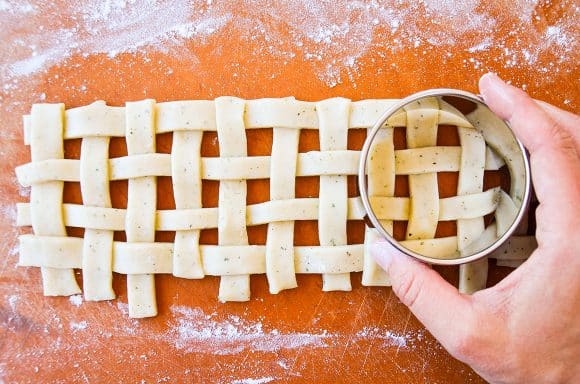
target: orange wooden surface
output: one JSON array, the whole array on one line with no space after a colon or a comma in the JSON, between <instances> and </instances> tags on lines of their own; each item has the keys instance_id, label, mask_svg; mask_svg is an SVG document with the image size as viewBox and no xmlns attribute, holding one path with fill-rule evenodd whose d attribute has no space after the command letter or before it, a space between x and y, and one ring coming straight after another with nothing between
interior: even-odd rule
<instances>
[{"instance_id":1,"label":"orange wooden surface","mask_svg":"<svg viewBox=\"0 0 580 384\"><path fill-rule=\"evenodd\" d=\"M367 98L394 98L432 87L453 87L475 92L478 77L491 69L539 98L571 110L578 111L578 32L573 1L495 3L432 1L408 4L336 1L324 5L311 2L183 2L111 2L110 8L99 8L93 0L82 6L61 0L49 5L0 2L0 73L3 82L0 91L1 163L0 180L2 212L0 266L0 382L267 382L349 382L360 380L393 383L422 382L481 382L480 378L466 366L451 358L387 288L360 287L360 274L352 274L353 292L322 293L320 276L298 276L298 288L270 296L265 276L252 276L252 300L248 303L217 303L218 278L187 280L166 276L156 276L159 317L143 320L127 319L125 276L115 275L114 286L118 298L112 302L82 303L80 298L43 298L39 269L17 267L17 234L28 231L14 228L15 202L27 201L26 192L17 186L13 168L29 160L28 148L22 142L21 116L36 102L64 102L69 108L102 99L113 105L150 96L158 101L210 98L228 94L245 98L294 96L307 101L342 95L355 100ZM248 134L250 156L270 153L271 130L258 130ZM296 244L316 244L317 238L315 221L296 224ZM248 203L268 200L268 181L248 181ZM170 179L159 178L159 209L172 208ZM317 178L300 178L297 183L297 196L318 195ZM218 183L204 182L203 206L216 206ZM219 155L215 135L205 134L202 152L206 157ZM299 151L317 149L317 133L303 131ZM124 206L126 182L112 183L114 206ZM349 223L349 242L362 242L362 222ZM250 228L250 243L261 244L265 241L265 226ZM71 202L82 202L78 185L67 184L65 198ZM158 152L170 152L171 135L158 135ZM510 270L492 266L489 283L495 283ZM360 148L365 133L352 132L348 148ZM78 157L79 142L66 142L67 157ZM124 153L124 142L112 140L112 156ZM216 243L216 231L203 231L202 243ZM457 269L440 270L452 282L457 282ZM171 241L171 233L158 233L158 241ZM450 177L441 188L453 189ZM81 235L78 229L70 229L70 235Z\"/></svg>"}]
</instances>

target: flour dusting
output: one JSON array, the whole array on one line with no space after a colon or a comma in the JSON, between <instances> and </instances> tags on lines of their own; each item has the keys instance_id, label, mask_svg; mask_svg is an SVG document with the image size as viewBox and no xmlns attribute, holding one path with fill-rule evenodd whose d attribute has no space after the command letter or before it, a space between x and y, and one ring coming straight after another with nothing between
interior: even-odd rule
<instances>
[{"instance_id":1,"label":"flour dusting","mask_svg":"<svg viewBox=\"0 0 580 384\"><path fill-rule=\"evenodd\" d=\"M17 214L16 205L11 202L5 205L0 205L0 213L4 222L11 224L10 230L2 234L3 240L0 246L0 255L4 256L0 258L0 276L2 271L7 269L9 265L16 261L16 257L19 253L18 231L15 225L16 223Z\"/></svg>"},{"instance_id":2,"label":"flour dusting","mask_svg":"<svg viewBox=\"0 0 580 384\"><path fill-rule=\"evenodd\" d=\"M262 353L279 355L278 359L273 361L270 368L251 371L252 365L244 365L244 369L253 373L251 377L237 376L239 365L230 371L220 368L219 374L223 382L256 384L273 382L289 376L300 377L304 367L296 362L294 355L285 353L292 350L299 354L302 347L310 349L321 349L320 356L335 359L342 348L359 346L366 349L371 345L384 349L392 348L394 353L415 352L420 356L432 358L441 352L431 339L426 344L423 339L424 330L396 332L385 326L368 326L346 332L329 332L314 325L306 326L307 331L303 332L278 330L257 320L251 320L227 313L207 312L197 307L192 308L176 305L171 306L166 322L161 329L145 321L120 317L111 321L104 321L109 316L76 319L72 314L48 309L42 321L36 324L27 319L29 307L19 306L20 298L16 295L4 296L8 306L8 317L2 325L11 332L32 328L37 329L36 333L50 339L50 343L41 345L31 344L18 350L19 357L40 363L43 369L52 369L63 364L56 356L69 355L79 360L70 361L70 367L88 370L99 369L99 361L91 353L95 345L115 344L119 351L124 351L120 356L129 363L151 368L159 361L158 348L167 348L185 361L189 361L187 355L210 354L216 356ZM175 371L165 371L164 375L159 375L156 382L170 382L176 380ZM126 310L126 304L106 303L113 314L119 309ZM144 341L153 347L146 349L133 349L136 340ZM424 365L414 364L404 368L410 372L422 372ZM198 373L197 367L188 367L183 371L186 375ZM70 376L82 382L83 376L81 371ZM31 365L31 372L39 372Z\"/></svg>"},{"instance_id":3,"label":"flour dusting","mask_svg":"<svg viewBox=\"0 0 580 384\"><path fill-rule=\"evenodd\" d=\"M83 330L87 329L88 325L87 321L83 321L85 320L78 322L70 322L70 329L74 332Z\"/></svg>"},{"instance_id":4,"label":"flour dusting","mask_svg":"<svg viewBox=\"0 0 580 384\"><path fill-rule=\"evenodd\" d=\"M20 197L29 198L30 196L30 187L24 187L20 185L16 179L14 179L13 183L17 185L18 185L18 192Z\"/></svg>"},{"instance_id":5,"label":"flour dusting","mask_svg":"<svg viewBox=\"0 0 580 384\"><path fill-rule=\"evenodd\" d=\"M82 305L83 299L82 295L78 294L79 295L73 295L69 297L69 299L70 303L76 307L78 307Z\"/></svg>"},{"instance_id":6,"label":"flour dusting","mask_svg":"<svg viewBox=\"0 0 580 384\"><path fill-rule=\"evenodd\" d=\"M0 208L0 212L2 215L4 220L14 224L16 223L17 213L16 205L14 204L7 204L5 205L1 205Z\"/></svg>"},{"instance_id":7,"label":"flour dusting","mask_svg":"<svg viewBox=\"0 0 580 384\"><path fill-rule=\"evenodd\" d=\"M19 297L16 295L10 295L8 298L8 303L12 311L12 312L16 312L16 305L19 300Z\"/></svg>"},{"instance_id":8,"label":"flour dusting","mask_svg":"<svg viewBox=\"0 0 580 384\"><path fill-rule=\"evenodd\" d=\"M168 336L177 349L184 350L188 352L209 352L219 354L234 354L246 350L273 352L283 349L293 349L306 346L323 347L327 345L325 341L331 337L327 332L313 333L282 333L276 330L265 331L261 322L249 322L236 316L230 316L224 320L215 320L216 314L205 314L200 308L190 308L174 305L170 308L176 320Z\"/></svg>"},{"instance_id":9,"label":"flour dusting","mask_svg":"<svg viewBox=\"0 0 580 384\"><path fill-rule=\"evenodd\" d=\"M31 14L35 13L35 8L32 4L16 0L0 0L0 12L4 12L12 14L23 14L21 15Z\"/></svg>"},{"instance_id":10,"label":"flour dusting","mask_svg":"<svg viewBox=\"0 0 580 384\"><path fill-rule=\"evenodd\" d=\"M400 350L401 348L405 349L408 348L412 349L415 348L416 343L422 340L424 336L422 332L415 333L413 332L398 333L380 328L376 327L365 327L356 333L355 338L359 340L368 339L383 340L383 347L396 347Z\"/></svg>"},{"instance_id":11,"label":"flour dusting","mask_svg":"<svg viewBox=\"0 0 580 384\"><path fill-rule=\"evenodd\" d=\"M232 381L232 384L263 384L271 382L276 379L273 377L261 377L263 378L251 379L251 378Z\"/></svg>"},{"instance_id":12,"label":"flour dusting","mask_svg":"<svg viewBox=\"0 0 580 384\"><path fill-rule=\"evenodd\" d=\"M30 28L6 46L4 59L0 59L0 75L6 78L4 88L7 92L18 88L18 78L41 73L54 65L64 65L71 56L105 55L113 59L122 54L144 55L148 52L172 53L195 65L198 61L196 47L210 45L218 34L241 44L250 41L256 42L246 54L249 60L268 60L285 65L295 62L311 67L319 80L329 87L334 87L348 79L354 87L361 72L361 57L375 53L386 59L403 51L415 51L415 57L430 57L443 62L453 57L452 51L464 51L474 55L464 63L481 72L489 70L491 65L508 68L523 67L530 71L549 72L549 67L535 68L538 57L548 54L556 56L563 62L573 62L578 48L576 21L580 12L577 7L547 26L538 15L538 1L518 0L511 5L503 5L498 15L486 12L478 0L455 1L439 0L370 2L339 0L328 2L309 0L279 2L255 1L242 12L229 2L149 0L91 0L80 2L61 13L49 30ZM0 31L0 38L12 34L33 16L55 11L51 5L0 0L0 16L8 14L5 32ZM497 40L493 32L502 24L509 24L513 38ZM481 60L491 49L494 59L492 63ZM233 77L240 63L231 63ZM215 55L226 55L216 46ZM272 76L276 76L277 70L273 66ZM173 69L167 68L166 72L169 76Z\"/></svg>"},{"instance_id":13,"label":"flour dusting","mask_svg":"<svg viewBox=\"0 0 580 384\"><path fill-rule=\"evenodd\" d=\"M381 340L384 347L395 347L399 349L413 349L416 343L422 340L424 334L409 332L400 334L383 328L375 327L366 327L357 332L353 336L321 330L317 332L304 333L296 332L287 333L274 329L266 330L261 322L253 322L231 315L224 319L219 319L216 313L207 314L199 308L190 308L173 305L170 309L174 318L169 324L170 330L164 338L173 344L178 349L188 353L201 352L220 354L234 354L247 350L270 352L274 352L285 349L294 349L304 347L325 348L345 343L349 340L355 342L367 340ZM279 365L284 368L287 363L280 360Z\"/></svg>"},{"instance_id":14,"label":"flour dusting","mask_svg":"<svg viewBox=\"0 0 580 384\"><path fill-rule=\"evenodd\" d=\"M184 39L190 39L196 36L200 38L215 32L228 22L229 16L224 14L214 17L198 12L185 1L169 1L161 2L152 0L110 1L103 2L94 0L79 3L63 13L62 18L73 17L78 21L72 27L56 22L54 30L28 34L24 39L15 42L23 52L19 60L2 66L3 71L16 76L27 76L63 61L74 55L107 54L110 58L122 53L136 53L147 47L167 52L168 47ZM27 18L27 13L21 15Z\"/></svg>"}]
</instances>

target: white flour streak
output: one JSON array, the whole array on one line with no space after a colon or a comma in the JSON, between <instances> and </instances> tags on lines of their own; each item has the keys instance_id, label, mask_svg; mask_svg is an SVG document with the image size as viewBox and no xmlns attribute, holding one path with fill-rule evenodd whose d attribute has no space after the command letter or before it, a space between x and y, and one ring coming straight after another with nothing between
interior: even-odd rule
<instances>
[{"instance_id":1,"label":"white flour streak","mask_svg":"<svg viewBox=\"0 0 580 384\"><path fill-rule=\"evenodd\" d=\"M547 46L555 45L564 50L568 53L577 44L576 37L571 31L567 31L561 26L549 26L546 30L545 34Z\"/></svg>"},{"instance_id":2,"label":"white flour streak","mask_svg":"<svg viewBox=\"0 0 580 384\"><path fill-rule=\"evenodd\" d=\"M468 52L471 53L481 52L484 51L493 46L493 42L491 38L485 38L484 40L467 49Z\"/></svg>"},{"instance_id":3,"label":"white flour streak","mask_svg":"<svg viewBox=\"0 0 580 384\"><path fill-rule=\"evenodd\" d=\"M16 295L12 295L8 297L8 302L11 309L14 314L16 311L16 305L19 300L19 297Z\"/></svg>"},{"instance_id":4,"label":"white flour streak","mask_svg":"<svg viewBox=\"0 0 580 384\"><path fill-rule=\"evenodd\" d=\"M399 349L414 348L416 342L422 340L423 336L422 332L408 332L401 334L396 333L391 331L376 327L365 327L356 333L355 339L361 340L365 339L382 340L384 347L396 347Z\"/></svg>"},{"instance_id":5,"label":"white flour streak","mask_svg":"<svg viewBox=\"0 0 580 384\"><path fill-rule=\"evenodd\" d=\"M24 187L19 184L17 180L14 180L14 184L18 185L18 192L20 197L24 197L29 198L30 196L30 187Z\"/></svg>"},{"instance_id":6,"label":"white flour streak","mask_svg":"<svg viewBox=\"0 0 580 384\"><path fill-rule=\"evenodd\" d=\"M0 246L0 254L5 256L0 258L0 273L7 268L9 260L12 261L14 256L18 255L19 251L18 232L15 225L17 216L16 205L11 202L0 206L0 213L2 216L5 223L10 223L10 230L3 233L1 238L2 242Z\"/></svg>"},{"instance_id":7,"label":"white flour streak","mask_svg":"<svg viewBox=\"0 0 580 384\"><path fill-rule=\"evenodd\" d=\"M209 352L217 354L235 354L247 349L258 351L272 352L284 349L292 349L305 346L326 347L325 340L331 336L324 332L318 334L298 333L283 334L275 330L269 331L263 331L261 322L249 322L233 315L224 320L214 320L215 315L207 315L199 308L194 309L172 305L171 310L176 319L176 324L172 325L167 339L175 344L175 348L189 352Z\"/></svg>"},{"instance_id":8,"label":"white flour streak","mask_svg":"<svg viewBox=\"0 0 580 384\"><path fill-rule=\"evenodd\" d=\"M128 310L128 305L129 304L118 301L117 301L116 305L119 310L120 310L123 315L127 316L129 311ZM109 303L111 303L110 301Z\"/></svg>"},{"instance_id":9,"label":"white flour streak","mask_svg":"<svg viewBox=\"0 0 580 384\"><path fill-rule=\"evenodd\" d=\"M113 57L121 53L134 53L145 47L150 47L159 51L167 51L170 46L195 37L202 39L222 28L231 19L227 13L213 17L197 10L184 1L159 1L152 0L112 1L94 1L80 2L78 8L69 10L69 15L61 15L77 18L77 23L71 27L57 26L53 31L39 30L33 31L14 43L23 47L24 53L21 58L12 63L2 66L3 72L18 76L27 76L63 61L75 54L89 55L103 53ZM85 36L81 40L78 36Z\"/></svg>"},{"instance_id":10,"label":"white flour streak","mask_svg":"<svg viewBox=\"0 0 580 384\"><path fill-rule=\"evenodd\" d=\"M395 347L399 349L409 349L414 348L416 342L422 340L423 336L421 332L408 332L400 334L378 327L366 327L355 333L354 337L345 334L335 333L330 333L324 330L314 333L284 333L277 330L265 330L261 322L252 322L236 316L229 316L225 319L218 320L216 314L207 314L198 308L188 308L174 305L170 309L175 319L169 323L170 330L164 339L172 344L178 349L191 353L196 352L220 354L221 355L234 354L247 350L270 352L274 352L285 349L294 349L302 347L321 348L343 344L348 341L357 342L376 340L382 341L383 347ZM278 362L280 366L286 369L286 362Z\"/></svg>"},{"instance_id":11,"label":"white flour streak","mask_svg":"<svg viewBox=\"0 0 580 384\"><path fill-rule=\"evenodd\" d=\"M15 225L16 221L17 213L15 204L9 204L5 205L1 205L0 211L2 215L4 220L11 223L11 224Z\"/></svg>"},{"instance_id":12,"label":"white flour streak","mask_svg":"<svg viewBox=\"0 0 580 384\"><path fill-rule=\"evenodd\" d=\"M83 299L82 295L78 294L80 295L73 295L69 297L69 300L71 304L77 307L78 307L82 304L83 300Z\"/></svg>"},{"instance_id":13,"label":"white flour streak","mask_svg":"<svg viewBox=\"0 0 580 384\"><path fill-rule=\"evenodd\" d=\"M88 325L87 321L73 322L72 320L69 325L71 330L74 332L84 330L88 327Z\"/></svg>"},{"instance_id":14,"label":"white flour streak","mask_svg":"<svg viewBox=\"0 0 580 384\"><path fill-rule=\"evenodd\" d=\"M32 4L25 2L17 0L16 1L12 0L0 0L0 12L4 12L12 14L22 14L27 15L35 13L35 8Z\"/></svg>"},{"instance_id":15,"label":"white flour streak","mask_svg":"<svg viewBox=\"0 0 580 384\"><path fill-rule=\"evenodd\" d=\"M441 23L449 23L448 25L454 33L458 35L475 30L484 26L492 30L496 22L493 18L477 11L480 4L480 0L465 0L461 1L449 0L423 0L424 5L431 18ZM455 36L450 35L451 38L446 43L452 44L456 43Z\"/></svg>"},{"instance_id":16,"label":"white flour streak","mask_svg":"<svg viewBox=\"0 0 580 384\"><path fill-rule=\"evenodd\" d=\"M252 379L250 378L246 379L236 380L232 381L232 384L263 384L271 382L276 379L272 377L262 377L264 378Z\"/></svg>"}]
</instances>

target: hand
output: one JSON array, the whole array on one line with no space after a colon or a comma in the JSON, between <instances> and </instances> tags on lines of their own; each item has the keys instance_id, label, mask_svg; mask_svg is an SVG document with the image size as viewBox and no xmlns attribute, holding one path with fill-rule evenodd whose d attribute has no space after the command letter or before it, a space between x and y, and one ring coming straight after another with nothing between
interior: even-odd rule
<instances>
[{"instance_id":1,"label":"hand","mask_svg":"<svg viewBox=\"0 0 580 384\"><path fill-rule=\"evenodd\" d=\"M580 117L542 102L535 101L522 91L506 84L495 75L489 73L480 79L480 91L489 107L498 115L509 122L518 137L529 150L533 183L540 204L536 212L538 248L526 262L495 286L478 292L470 296L461 294L428 266L406 256L384 241L373 245L373 257L390 274L394 292L401 300L454 357L468 364L487 381L502 383L545 383L580 382L580 197Z\"/></svg>"}]
</instances>

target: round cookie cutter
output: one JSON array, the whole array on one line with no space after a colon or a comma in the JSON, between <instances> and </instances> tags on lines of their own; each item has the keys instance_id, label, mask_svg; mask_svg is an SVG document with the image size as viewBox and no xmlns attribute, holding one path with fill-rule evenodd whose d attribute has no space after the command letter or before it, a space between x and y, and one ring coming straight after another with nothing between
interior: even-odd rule
<instances>
[{"instance_id":1,"label":"round cookie cutter","mask_svg":"<svg viewBox=\"0 0 580 384\"><path fill-rule=\"evenodd\" d=\"M362 148L358 172L358 185L363 205L369 219L381 236L402 253L427 263L442 265L457 265L476 261L489 255L507 241L519 225L526 213L531 193L531 174L529 162L524 146L516 137L508 123L495 115L485 103L482 97L465 91L453 89L431 89L413 94L397 102L385 111L370 130ZM405 247L390 234L385 229L381 224L373 209L369 198L366 180L368 159L372 143L380 129L384 127L389 118L401 111L409 104L425 98L434 98L440 99L447 97L462 99L475 104L477 108L484 108L495 117L497 126L501 122L505 128L504 134L511 138L512 150L518 147L517 153L520 159L516 159L521 166L519 170L523 170L523 175L514 175L512 168L508 166L510 173L510 183L514 183L517 176L520 184L517 199L521 202L514 220L505 231L490 244L479 248L474 248L474 252L467 255L460 255L458 252L456 257L450 258L437 258L423 255Z\"/></svg>"}]
</instances>

